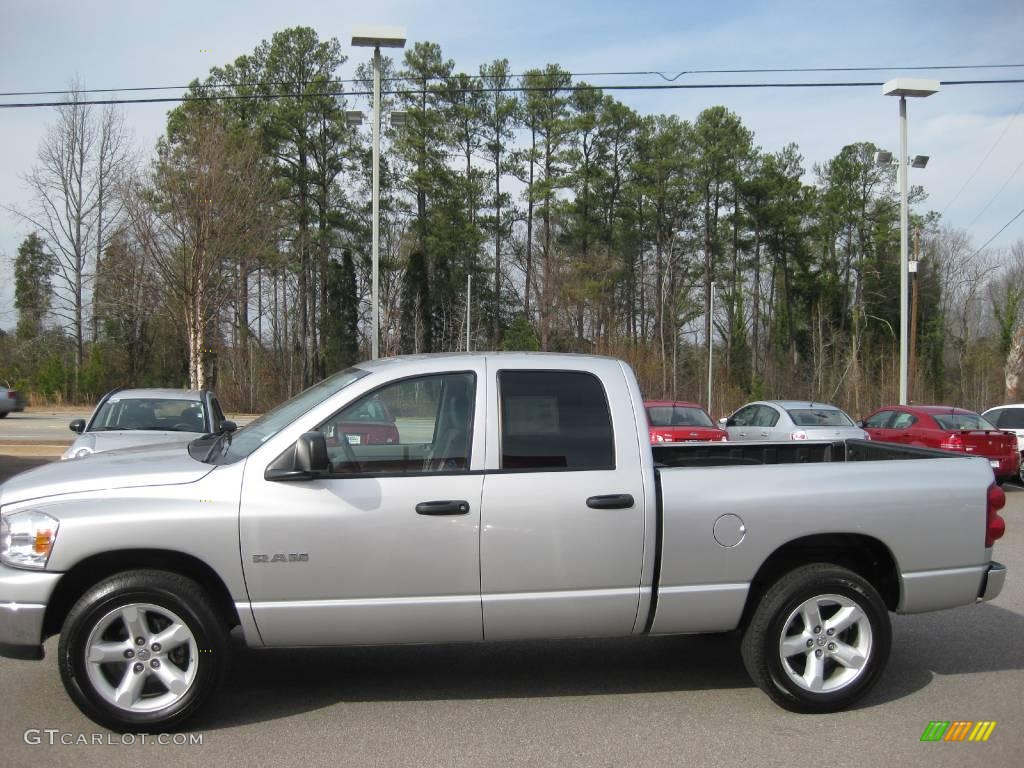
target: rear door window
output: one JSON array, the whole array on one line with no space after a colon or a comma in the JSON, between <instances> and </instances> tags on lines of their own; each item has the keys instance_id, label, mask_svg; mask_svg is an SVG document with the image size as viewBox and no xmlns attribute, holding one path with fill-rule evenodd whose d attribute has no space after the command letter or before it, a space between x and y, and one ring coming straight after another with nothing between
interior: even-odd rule
<instances>
[{"instance_id":1,"label":"rear door window","mask_svg":"<svg viewBox=\"0 0 1024 768\"><path fill-rule=\"evenodd\" d=\"M1007 408L998 413L996 421L997 426L1002 429L1024 429L1024 408ZM990 414L990 417L995 414Z\"/></svg>"},{"instance_id":2,"label":"rear door window","mask_svg":"<svg viewBox=\"0 0 1024 768\"><path fill-rule=\"evenodd\" d=\"M585 372L504 370L498 373L501 425L501 469L530 471L615 469L614 437L608 403L602 384L594 375Z\"/></svg>"},{"instance_id":3,"label":"rear door window","mask_svg":"<svg viewBox=\"0 0 1024 768\"><path fill-rule=\"evenodd\" d=\"M918 419L912 414L905 412L898 412L893 420L890 428L895 429L908 429L917 423Z\"/></svg>"},{"instance_id":4,"label":"rear door window","mask_svg":"<svg viewBox=\"0 0 1024 768\"><path fill-rule=\"evenodd\" d=\"M865 427L872 429L883 429L890 428L889 425L896 412L889 410L883 410L869 417L865 422Z\"/></svg>"}]
</instances>

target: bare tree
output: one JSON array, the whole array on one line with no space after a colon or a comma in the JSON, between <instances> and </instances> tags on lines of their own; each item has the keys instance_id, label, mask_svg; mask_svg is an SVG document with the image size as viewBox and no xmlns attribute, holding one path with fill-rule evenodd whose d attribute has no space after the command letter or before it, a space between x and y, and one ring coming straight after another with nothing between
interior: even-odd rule
<instances>
[{"instance_id":1,"label":"bare tree","mask_svg":"<svg viewBox=\"0 0 1024 768\"><path fill-rule=\"evenodd\" d=\"M71 326L75 343L73 395L77 395L79 375L84 354L86 298L87 285L92 278L90 253L93 246L98 257L107 243L120 208L110 204L115 177L123 168L127 157L128 143L121 114L111 108L98 115L82 98L82 86L76 82L71 85L63 105L57 108L57 121L49 127L32 170L23 177L33 197L28 209L9 209L43 233L54 257L55 271L54 287L56 300L53 310L54 315Z\"/></svg>"},{"instance_id":2,"label":"bare tree","mask_svg":"<svg viewBox=\"0 0 1024 768\"><path fill-rule=\"evenodd\" d=\"M221 309L228 304L236 274L231 265L237 263L239 255L270 248L276 227L268 213L272 185L253 138L231 133L217 117L190 124L174 144L162 141L148 179L138 181L127 201L127 212L134 232L163 288L164 298L186 341L189 359L189 383L194 389L209 385L207 360Z\"/></svg>"}]
</instances>

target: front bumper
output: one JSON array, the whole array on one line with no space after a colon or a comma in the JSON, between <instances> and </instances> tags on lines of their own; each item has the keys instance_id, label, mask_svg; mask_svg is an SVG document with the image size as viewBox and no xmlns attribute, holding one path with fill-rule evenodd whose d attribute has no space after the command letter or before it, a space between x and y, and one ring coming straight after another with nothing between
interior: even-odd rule
<instances>
[{"instance_id":1,"label":"front bumper","mask_svg":"<svg viewBox=\"0 0 1024 768\"><path fill-rule=\"evenodd\" d=\"M0 657L25 659L39 659L43 657L42 636L46 605L62 574L17 569L0 565Z\"/></svg>"},{"instance_id":2,"label":"front bumper","mask_svg":"<svg viewBox=\"0 0 1024 768\"><path fill-rule=\"evenodd\" d=\"M990 564L983 580L979 594L979 600L984 601L992 600L999 595L1004 585L1007 571L1006 566L993 560Z\"/></svg>"}]
</instances>

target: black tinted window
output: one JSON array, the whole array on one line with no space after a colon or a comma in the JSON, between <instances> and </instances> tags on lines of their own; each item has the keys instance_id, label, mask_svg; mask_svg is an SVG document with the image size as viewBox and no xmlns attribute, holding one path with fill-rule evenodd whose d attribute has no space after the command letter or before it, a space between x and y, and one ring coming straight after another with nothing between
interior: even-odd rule
<instances>
[{"instance_id":1,"label":"black tinted window","mask_svg":"<svg viewBox=\"0 0 1024 768\"><path fill-rule=\"evenodd\" d=\"M1008 408L999 412L996 422L998 427L1004 429L1024 429L1024 408ZM992 420L993 414L989 414L989 420Z\"/></svg>"},{"instance_id":2,"label":"black tinted window","mask_svg":"<svg viewBox=\"0 0 1024 768\"><path fill-rule=\"evenodd\" d=\"M607 400L601 383L593 375L580 372L548 371L501 371L498 376L501 402L501 467L505 469L593 469L614 467L614 440Z\"/></svg>"}]
</instances>

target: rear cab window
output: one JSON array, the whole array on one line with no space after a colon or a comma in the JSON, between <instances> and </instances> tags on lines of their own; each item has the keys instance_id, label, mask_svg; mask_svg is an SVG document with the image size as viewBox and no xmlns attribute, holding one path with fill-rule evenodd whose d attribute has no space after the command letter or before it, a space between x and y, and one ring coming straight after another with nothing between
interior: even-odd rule
<instances>
[{"instance_id":1,"label":"rear cab window","mask_svg":"<svg viewBox=\"0 0 1024 768\"><path fill-rule=\"evenodd\" d=\"M503 370L498 372L500 419L500 469L514 471L604 470L615 468L615 446L610 409L603 385L596 376L588 372L551 370Z\"/></svg>"}]
</instances>

